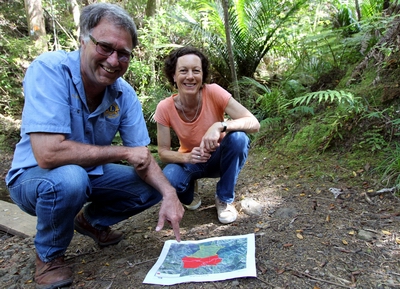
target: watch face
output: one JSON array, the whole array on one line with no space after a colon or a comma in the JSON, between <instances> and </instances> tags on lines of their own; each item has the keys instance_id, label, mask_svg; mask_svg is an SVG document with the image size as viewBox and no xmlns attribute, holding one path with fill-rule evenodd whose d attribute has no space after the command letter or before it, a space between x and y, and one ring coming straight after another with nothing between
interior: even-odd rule
<instances>
[{"instance_id":1,"label":"watch face","mask_svg":"<svg viewBox=\"0 0 400 289\"><path fill-rule=\"evenodd\" d=\"M221 122L221 123L223 126L223 128L221 132L225 132L227 128L227 126L226 122Z\"/></svg>"}]
</instances>

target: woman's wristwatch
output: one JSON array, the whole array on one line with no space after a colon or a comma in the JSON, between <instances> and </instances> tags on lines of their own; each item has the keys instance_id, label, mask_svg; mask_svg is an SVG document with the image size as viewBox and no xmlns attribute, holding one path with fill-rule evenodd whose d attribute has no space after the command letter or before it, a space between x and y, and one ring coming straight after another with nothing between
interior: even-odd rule
<instances>
[{"instance_id":1,"label":"woman's wristwatch","mask_svg":"<svg viewBox=\"0 0 400 289\"><path fill-rule=\"evenodd\" d=\"M221 123L223 127L222 131L220 132L225 132L227 128L227 126L226 122L221 122Z\"/></svg>"}]
</instances>

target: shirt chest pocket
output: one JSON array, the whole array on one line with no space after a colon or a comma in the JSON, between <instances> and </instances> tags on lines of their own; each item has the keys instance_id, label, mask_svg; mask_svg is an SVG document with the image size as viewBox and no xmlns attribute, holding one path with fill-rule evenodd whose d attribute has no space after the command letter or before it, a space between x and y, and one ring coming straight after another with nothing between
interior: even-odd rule
<instances>
[{"instance_id":1,"label":"shirt chest pocket","mask_svg":"<svg viewBox=\"0 0 400 289\"><path fill-rule=\"evenodd\" d=\"M89 123L92 123L93 127L92 127L94 135L94 140L96 144L101 145L110 145L112 142L118 130L120 122L119 123L119 118L115 119L110 119L103 116L105 115L102 115L94 119L90 119Z\"/></svg>"}]
</instances>

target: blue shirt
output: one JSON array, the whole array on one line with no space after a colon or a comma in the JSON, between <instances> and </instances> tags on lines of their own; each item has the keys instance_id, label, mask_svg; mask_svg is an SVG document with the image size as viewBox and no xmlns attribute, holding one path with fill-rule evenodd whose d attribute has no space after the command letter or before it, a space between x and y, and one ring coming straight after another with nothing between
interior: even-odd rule
<instances>
[{"instance_id":1,"label":"blue shirt","mask_svg":"<svg viewBox=\"0 0 400 289\"><path fill-rule=\"evenodd\" d=\"M57 51L42 54L32 62L27 71L23 82L25 101L22 115L21 138L16 147L11 167L6 177L6 183L8 184L26 169L38 165L32 150L29 134L36 132L57 133L64 134L66 139L89 144L105 146L111 144L117 132L119 132L125 146L135 147L148 145L150 141L140 102L133 88L122 78L118 78L115 83L106 88L102 102L94 112L90 112L86 103L86 98L80 70L80 51L71 52ZM98 175L103 173L102 166L85 168L89 174Z\"/></svg>"}]
</instances>

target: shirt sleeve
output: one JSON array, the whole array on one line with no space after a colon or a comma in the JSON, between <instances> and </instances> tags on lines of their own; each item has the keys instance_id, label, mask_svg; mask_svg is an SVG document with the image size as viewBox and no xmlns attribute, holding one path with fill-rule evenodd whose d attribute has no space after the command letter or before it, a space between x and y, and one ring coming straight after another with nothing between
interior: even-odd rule
<instances>
[{"instance_id":1,"label":"shirt sleeve","mask_svg":"<svg viewBox=\"0 0 400 289\"><path fill-rule=\"evenodd\" d=\"M155 121L158 123L159 123L164 126L169 127L171 126L169 111L171 109L176 109L171 107L171 100L173 103L172 97L170 97L168 98L163 100L158 103L154 116Z\"/></svg>"},{"instance_id":2,"label":"shirt sleeve","mask_svg":"<svg viewBox=\"0 0 400 289\"><path fill-rule=\"evenodd\" d=\"M67 134L71 132L70 125L70 108L68 102L68 88L64 79L62 66L52 66L46 64L43 57L40 57L32 63L28 69L23 82L25 101L23 117L23 124L24 133L38 132L61 133ZM59 57L63 54L53 54L54 57Z\"/></svg>"},{"instance_id":3,"label":"shirt sleeve","mask_svg":"<svg viewBox=\"0 0 400 289\"><path fill-rule=\"evenodd\" d=\"M123 145L131 147L142 146L146 146L150 143L150 139L145 121L141 104L133 88L125 81L121 80L123 88L122 90L122 94L117 100L118 102L122 101L120 105L123 111L122 112L123 117L120 124L119 130L123 143Z\"/></svg>"}]
</instances>

